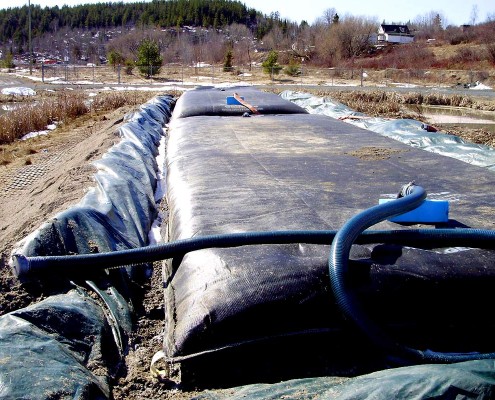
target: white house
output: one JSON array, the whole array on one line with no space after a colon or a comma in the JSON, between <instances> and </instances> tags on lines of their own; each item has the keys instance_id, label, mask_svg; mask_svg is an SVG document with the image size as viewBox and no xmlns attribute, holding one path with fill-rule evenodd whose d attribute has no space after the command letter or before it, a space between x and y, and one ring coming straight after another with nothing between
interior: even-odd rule
<instances>
[{"instance_id":1,"label":"white house","mask_svg":"<svg viewBox=\"0 0 495 400\"><path fill-rule=\"evenodd\" d=\"M377 39L380 44L384 42L389 43L411 43L414 39L414 35L410 33L409 29L407 25L388 25L382 24L378 31Z\"/></svg>"}]
</instances>

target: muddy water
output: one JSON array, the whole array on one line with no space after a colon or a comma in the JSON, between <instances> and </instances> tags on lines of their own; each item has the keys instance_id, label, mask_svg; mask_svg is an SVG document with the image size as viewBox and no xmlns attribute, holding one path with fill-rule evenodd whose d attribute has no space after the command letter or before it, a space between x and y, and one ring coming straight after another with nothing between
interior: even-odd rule
<instances>
[{"instance_id":1,"label":"muddy water","mask_svg":"<svg viewBox=\"0 0 495 400\"><path fill-rule=\"evenodd\" d=\"M454 107L432 106L419 106L420 111L431 125L440 124L447 126L465 126L471 128L482 128L490 131L495 132L495 112L491 111L483 111ZM415 111L418 111L418 106L415 106L410 108Z\"/></svg>"}]
</instances>

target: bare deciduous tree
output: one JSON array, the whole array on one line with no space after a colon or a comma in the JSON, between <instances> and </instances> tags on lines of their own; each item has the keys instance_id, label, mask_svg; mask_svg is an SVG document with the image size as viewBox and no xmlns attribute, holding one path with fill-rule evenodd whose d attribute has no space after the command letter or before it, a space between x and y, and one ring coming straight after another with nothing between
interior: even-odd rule
<instances>
[{"instance_id":1,"label":"bare deciduous tree","mask_svg":"<svg viewBox=\"0 0 495 400\"><path fill-rule=\"evenodd\" d=\"M272 50L287 50L291 48L291 46L287 38L282 31L282 29L277 25L275 25L268 34L265 35L262 40L266 48Z\"/></svg>"},{"instance_id":2,"label":"bare deciduous tree","mask_svg":"<svg viewBox=\"0 0 495 400\"><path fill-rule=\"evenodd\" d=\"M335 17L337 14L336 9L334 8L329 8L325 10L323 14L323 20L326 25L331 25L334 21Z\"/></svg>"},{"instance_id":3,"label":"bare deciduous tree","mask_svg":"<svg viewBox=\"0 0 495 400\"><path fill-rule=\"evenodd\" d=\"M470 18L470 23L471 25L475 25L477 21L478 17L478 5L476 4L475 3L472 7Z\"/></svg>"},{"instance_id":4,"label":"bare deciduous tree","mask_svg":"<svg viewBox=\"0 0 495 400\"><path fill-rule=\"evenodd\" d=\"M341 56L345 59L350 59L366 53L370 48L372 35L376 33L378 28L378 23L369 18L363 17L346 16L340 24L335 24L334 28L336 35L341 43Z\"/></svg>"},{"instance_id":5,"label":"bare deciduous tree","mask_svg":"<svg viewBox=\"0 0 495 400\"><path fill-rule=\"evenodd\" d=\"M226 51L227 45L225 38L223 33L220 33L215 30L210 30L208 36L208 41L206 44L208 48L208 56L206 59L207 62L212 63L219 63L223 62Z\"/></svg>"},{"instance_id":6,"label":"bare deciduous tree","mask_svg":"<svg viewBox=\"0 0 495 400\"><path fill-rule=\"evenodd\" d=\"M319 25L314 29L317 29L315 44L315 49L319 62L328 66L334 66L339 60L349 60L366 53L371 48L372 42L372 36L377 32L378 26L378 21L364 17L356 17L347 15L338 22L329 26L325 25Z\"/></svg>"},{"instance_id":7,"label":"bare deciduous tree","mask_svg":"<svg viewBox=\"0 0 495 400\"><path fill-rule=\"evenodd\" d=\"M230 25L228 29L229 40L230 40L233 52L234 64L239 65L247 65L251 66L252 61L253 43L253 36L250 30L244 25L235 23Z\"/></svg>"},{"instance_id":8,"label":"bare deciduous tree","mask_svg":"<svg viewBox=\"0 0 495 400\"><path fill-rule=\"evenodd\" d=\"M416 16L409 28L415 30L415 35L416 39L438 38L442 38L442 34L444 30L444 27L448 25L448 22L446 18L443 13L436 11L431 11L425 14Z\"/></svg>"}]
</instances>

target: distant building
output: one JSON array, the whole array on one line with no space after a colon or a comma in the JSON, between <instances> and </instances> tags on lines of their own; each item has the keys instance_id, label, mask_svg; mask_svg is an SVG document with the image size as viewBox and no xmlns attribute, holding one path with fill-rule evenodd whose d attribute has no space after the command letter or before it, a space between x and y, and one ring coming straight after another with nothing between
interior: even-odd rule
<instances>
[{"instance_id":1,"label":"distant building","mask_svg":"<svg viewBox=\"0 0 495 400\"><path fill-rule=\"evenodd\" d=\"M388 25L382 24L379 29L377 37L378 43L410 43L414 41L414 36L409 30L408 25Z\"/></svg>"}]
</instances>

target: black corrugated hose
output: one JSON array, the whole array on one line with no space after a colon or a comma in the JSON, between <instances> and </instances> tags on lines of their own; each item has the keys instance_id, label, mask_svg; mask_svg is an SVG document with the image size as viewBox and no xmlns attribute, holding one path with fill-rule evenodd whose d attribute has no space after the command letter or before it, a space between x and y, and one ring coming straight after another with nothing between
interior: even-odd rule
<instances>
[{"instance_id":1,"label":"black corrugated hose","mask_svg":"<svg viewBox=\"0 0 495 400\"><path fill-rule=\"evenodd\" d=\"M180 240L173 242L133 249L103 253L62 256L26 257L19 254L13 255L13 268L15 275L22 281L37 280L48 280L56 274L66 276L80 276L92 272L109 268L136 265L182 256L188 252L211 248L225 248L249 245L304 243L332 245L329 260L329 272L331 284L337 304L347 318L352 321L378 345L390 353L421 362L456 362L486 358L495 358L495 353L450 354L416 350L398 344L384 333L381 328L368 318L354 297L345 280L350 249L353 243L362 244L378 243L404 245L426 249L438 247L455 246L490 249L495 249L495 231L471 229L438 229L371 231L364 231L369 227L390 217L402 214L415 208L423 202L426 196L424 189L419 186L409 184L404 186L398 199L370 208L352 218L338 231L286 231L252 232L216 235Z\"/></svg>"},{"instance_id":2,"label":"black corrugated hose","mask_svg":"<svg viewBox=\"0 0 495 400\"><path fill-rule=\"evenodd\" d=\"M411 348L398 343L385 332L380 326L370 319L348 286L345 277L347 272L349 255L352 245L365 229L387 219L412 210L419 206L427 196L423 188L410 183L402 188L400 195L396 200L378 205L364 211L350 219L336 234L331 247L329 259L329 273L332 290L338 306L347 319L351 321L377 345L389 354L404 360L428 363L449 363L467 361L478 359L495 359L495 353L452 353L436 352L429 350L423 351ZM495 232L469 229L455 230L450 229L446 230L440 229L431 232L433 238L437 232L444 235L447 243L451 237L452 241L460 239L460 235L465 236L464 246L479 247L476 243L491 237L491 244L482 247L495 249Z\"/></svg>"}]
</instances>

